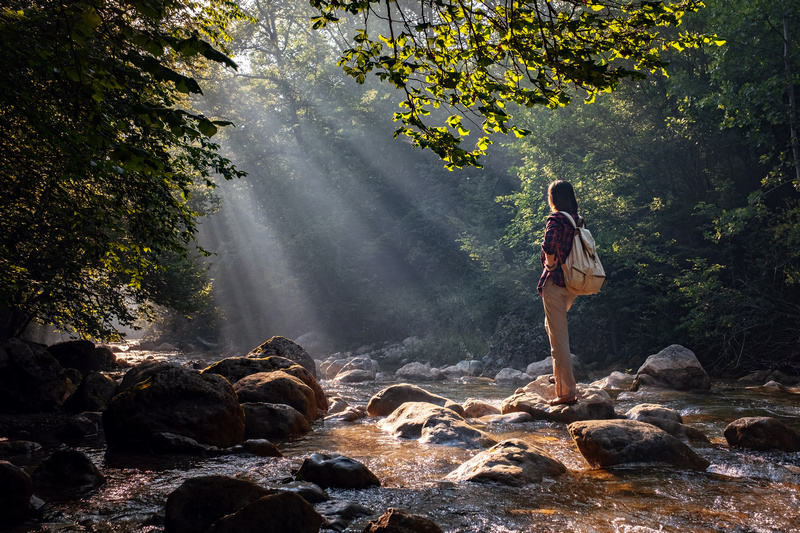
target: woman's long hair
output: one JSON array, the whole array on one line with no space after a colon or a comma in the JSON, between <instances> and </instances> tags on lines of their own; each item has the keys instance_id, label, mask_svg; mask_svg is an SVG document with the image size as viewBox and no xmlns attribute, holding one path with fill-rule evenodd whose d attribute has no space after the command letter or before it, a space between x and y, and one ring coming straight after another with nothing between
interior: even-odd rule
<instances>
[{"instance_id":1,"label":"woman's long hair","mask_svg":"<svg viewBox=\"0 0 800 533\"><path fill-rule=\"evenodd\" d=\"M573 187L569 182L562 180L558 180L553 182L549 185L548 192L548 202L553 212L562 211L566 211L575 215L578 211L578 206Z\"/></svg>"}]
</instances>

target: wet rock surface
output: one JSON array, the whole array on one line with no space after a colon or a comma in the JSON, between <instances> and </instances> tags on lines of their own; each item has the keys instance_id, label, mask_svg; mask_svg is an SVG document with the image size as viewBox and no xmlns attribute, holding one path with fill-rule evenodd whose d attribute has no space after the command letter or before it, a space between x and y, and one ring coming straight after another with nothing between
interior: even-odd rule
<instances>
[{"instance_id":1,"label":"wet rock surface","mask_svg":"<svg viewBox=\"0 0 800 533\"><path fill-rule=\"evenodd\" d=\"M567 472L566 466L552 457L545 451L518 439L514 439L501 442L489 449L480 453L448 475L447 478L454 481L467 481L481 483L496 483L508 486L520 486L528 484L541 482L544 478L555 478Z\"/></svg>"},{"instance_id":2,"label":"wet rock surface","mask_svg":"<svg viewBox=\"0 0 800 533\"><path fill-rule=\"evenodd\" d=\"M780 421L771 417L744 417L731 422L725 429L723 434L729 445L761 451L776 449L787 452L800 452L800 435Z\"/></svg>"},{"instance_id":3,"label":"wet rock surface","mask_svg":"<svg viewBox=\"0 0 800 533\"><path fill-rule=\"evenodd\" d=\"M332 487L358 489L367 488L380 485L379 479L362 463L351 458L337 454L323 454L315 453L305 459L297 474L297 479L314 483L324 488Z\"/></svg>"},{"instance_id":4,"label":"wet rock surface","mask_svg":"<svg viewBox=\"0 0 800 533\"><path fill-rule=\"evenodd\" d=\"M711 464L683 442L651 424L632 420L592 420L575 422L569 425L568 430L579 450L590 465L602 468L627 464L666 464L679 468L698 470L704 470Z\"/></svg>"},{"instance_id":5,"label":"wet rock surface","mask_svg":"<svg viewBox=\"0 0 800 533\"><path fill-rule=\"evenodd\" d=\"M166 364L141 381L117 394L111 401L103 419L106 439L110 447L120 449L148 449L154 433L172 433L193 439L201 443L224 448L243 442L245 427L244 413L234 390L227 380L217 375L200 375L198 372Z\"/></svg>"}]
</instances>

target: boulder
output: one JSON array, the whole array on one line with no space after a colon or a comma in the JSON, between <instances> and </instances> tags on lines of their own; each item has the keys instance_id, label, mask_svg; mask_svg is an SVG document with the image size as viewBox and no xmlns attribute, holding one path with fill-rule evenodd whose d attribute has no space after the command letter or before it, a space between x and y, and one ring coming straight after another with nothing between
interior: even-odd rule
<instances>
[{"instance_id":1,"label":"boulder","mask_svg":"<svg viewBox=\"0 0 800 533\"><path fill-rule=\"evenodd\" d=\"M318 533L324 520L305 499L293 492L278 492L278 493L262 497L231 514L219 519L207 529L206 533Z\"/></svg>"},{"instance_id":2,"label":"boulder","mask_svg":"<svg viewBox=\"0 0 800 533\"><path fill-rule=\"evenodd\" d=\"M333 487L337 488L358 489L380 486L380 481L365 465L354 459L337 454L327 454L314 453L305 459L297 473L296 477L297 481L307 481L325 488Z\"/></svg>"},{"instance_id":3,"label":"boulder","mask_svg":"<svg viewBox=\"0 0 800 533\"><path fill-rule=\"evenodd\" d=\"M591 466L603 468L617 465L642 463L655 464L666 464L679 468L698 470L704 470L711 464L683 442L653 425L633 420L588 420L570 423L568 429L580 452Z\"/></svg>"},{"instance_id":4,"label":"boulder","mask_svg":"<svg viewBox=\"0 0 800 533\"><path fill-rule=\"evenodd\" d=\"M580 420L601 420L617 418L610 396L603 390L582 384L577 385L577 393L578 403L571 405L564 405L550 406L547 402L556 397L555 385L549 382L548 376L542 375L523 388L517 390L514 395L503 400L500 411L504 414L516 412L522 412L529 413L534 419L565 423L569 423Z\"/></svg>"},{"instance_id":5,"label":"boulder","mask_svg":"<svg viewBox=\"0 0 800 533\"><path fill-rule=\"evenodd\" d=\"M7 440L0 438L0 457L6 457L20 455L30 455L38 451L42 448L41 444L35 442L23 440Z\"/></svg>"},{"instance_id":6,"label":"boulder","mask_svg":"<svg viewBox=\"0 0 800 533\"><path fill-rule=\"evenodd\" d=\"M329 415L335 414L343 411L350 406L347 401L340 397L336 396L329 398L330 406L328 412Z\"/></svg>"},{"instance_id":7,"label":"boulder","mask_svg":"<svg viewBox=\"0 0 800 533\"><path fill-rule=\"evenodd\" d=\"M55 357L64 368L73 368L79 370L84 376L91 372L98 372L104 370L113 370L116 366L116 356L109 348L104 346L96 347L95 344L87 340L75 340L58 343L47 347L48 352Z\"/></svg>"},{"instance_id":8,"label":"boulder","mask_svg":"<svg viewBox=\"0 0 800 533\"><path fill-rule=\"evenodd\" d=\"M344 411L328 416L324 420L327 422L344 422L351 423L366 417L367 415L366 410L361 406L349 406Z\"/></svg>"},{"instance_id":9,"label":"boulder","mask_svg":"<svg viewBox=\"0 0 800 533\"><path fill-rule=\"evenodd\" d=\"M450 409L423 402L407 402L394 411L378 425L383 429L398 438L417 439L424 443L437 444L467 448L483 448L494 445L495 441L488 435L472 427L459 415Z\"/></svg>"},{"instance_id":10,"label":"boulder","mask_svg":"<svg viewBox=\"0 0 800 533\"><path fill-rule=\"evenodd\" d=\"M275 491L260 486L252 482L227 476L214 475L187 479L169 495L166 502L164 529L165 533L203 533L216 521L239 510L265 496L275 493Z\"/></svg>"},{"instance_id":11,"label":"boulder","mask_svg":"<svg viewBox=\"0 0 800 533\"><path fill-rule=\"evenodd\" d=\"M375 514L370 508L352 501L330 501L316 507L324 519L323 529L337 531L335 532L345 531L354 520L361 517Z\"/></svg>"},{"instance_id":12,"label":"boulder","mask_svg":"<svg viewBox=\"0 0 800 533\"><path fill-rule=\"evenodd\" d=\"M471 398L468 398L463 405L465 415L464 416L468 418L478 418L489 415L501 414L500 408L485 401Z\"/></svg>"},{"instance_id":13,"label":"boulder","mask_svg":"<svg viewBox=\"0 0 800 533\"><path fill-rule=\"evenodd\" d=\"M247 354L248 358L264 358L274 356L282 357L291 360L305 368L316 378L316 365L313 358L298 344L291 340L281 336L274 336Z\"/></svg>"},{"instance_id":14,"label":"boulder","mask_svg":"<svg viewBox=\"0 0 800 533\"><path fill-rule=\"evenodd\" d=\"M446 478L453 481L468 481L482 483L496 483L507 486L520 486L540 482L545 478L554 478L567 472L567 468L559 461L552 457L543 450L518 439L510 439L502 442L485 451L481 452L449 474Z\"/></svg>"},{"instance_id":15,"label":"boulder","mask_svg":"<svg viewBox=\"0 0 800 533\"><path fill-rule=\"evenodd\" d=\"M341 353L336 353L328 357L319 364L320 376L324 379L334 379L341 369L347 364L349 357Z\"/></svg>"},{"instance_id":16,"label":"boulder","mask_svg":"<svg viewBox=\"0 0 800 533\"><path fill-rule=\"evenodd\" d=\"M614 371L608 376L599 380L592 382L590 386L610 390L630 390L634 383L636 377L635 375Z\"/></svg>"},{"instance_id":17,"label":"boulder","mask_svg":"<svg viewBox=\"0 0 800 533\"><path fill-rule=\"evenodd\" d=\"M294 492L311 504L315 504L330 501L330 495L315 483L300 481L291 481L287 482L283 482L269 485L269 487L277 491L284 492Z\"/></svg>"},{"instance_id":18,"label":"boulder","mask_svg":"<svg viewBox=\"0 0 800 533\"><path fill-rule=\"evenodd\" d=\"M285 404L246 402L241 404L245 414L245 439L257 439L269 437L286 437L306 434L312 430L308 420L294 408Z\"/></svg>"},{"instance_id":19,"label":"boulder","mask_svg":"<svg viewBox=\"0 0 800 533\"><path fill-rule=\"evenodd\" d=\"M59 408L69 394L74 391L64 369L43 345L27 342L14 338L0 343L0 411L13 412L30 412L51 411Z\"/></svg>"},{"instance_id":20,"label":"boulder","mask_svg":"<svg viewBox=\"0 0 800 533\"><path fill-rule=\"evenodd\" d=\"M149 360L138 364L127 371L120 382L118 392L121 392L133 386L166 369L177 368L183 368L176 363L165 361Z\"/></svg>"},{"instance_id":21,"label":"boulder","mask_svg":"<svg viewBox=\"0 0 800 533\"><path fill-rule=\"evenodd\" d=\"M203 444L226 448L242 442L245 428L244 412L240 405L235 391L227 380L215 374L202 375L195 371L167 364L144 380L117 394L112 400L104 414L103 421L107 443L111 449L149 449L154 434L163 432L172 433L193 439Z\"/></svg>"},{"instance_id":22,"label":"boulder","mask_svg":"<svg viewBox=\"0 0 800 533\"><path fill-rule=\"evenodd\" d=\"M667 388L677 390L710 389L710 379L695 355L692 351L680 345L674 344L655 354L649 356L638 370L632 389L642 386Z\"/></svg>"},{"instance_id":23,"label":"boulder","mask_svg":"<svg viewBox=\"0 0 800 533\"><path fill-rule=\"evenodd\" d=\"M266 439L249 439L241 444L228 449L228 452L236 454L249 454L261 457L283 457L283 455L273 443Z\"/></svg>"},{"instance_id":24,"label":"boulder","mask_svg":"<svg viewBox=\"0 0 800 533\"><path fill-rule=\"evenodd\" d=\"M234 384L245 377L258 373L267 372L282 371L297 378L314 391L318 409L324 412L328 411L328 403L324 392L314 375L302 366L287 358L275 356L260 358L250 358L234 357L224 359L204 369L202 374L220 374Z\"/></svg>"},{"instance_id":25,"label":"boulder","mask_svg":"<svg viewBox=\"0 0 800 533\"><path fill-rule=\"evenodd\" d=\"M61 441L76 439L80 439L99 436L102 432L102 414L99 412L88 412L88 411L71 417L54 428L54 433Z\"/></svg>"},{"instance_id":26,"label":"boulder","mask_svg":"<svg viewBox=\"0 0 800 533\"><path fill-rule=\"evenodd\" d=\"M402 404L408 402L425 402L448 408L463 416L464 412L462 407L456 403L443 397L431 393L415 385L404 383L390 386L380 391L371 398L367 406L367 413L373 417L389 415Z\"/></svg>"},{"instance_id":27,"label":"boulder","mask_svg":"<svg viewBox=\"0 0 800 533\"><path fill-rule=\"evenodd\" d=\"M241 403L253 402L266 403L280 403L288 405L300 412L310 423L318 417L318 407L314 391L299 379L283 371L262 372L249 375L237 381L233 387Z\"/></svg>"},{"instance_id":28,"label":"boulder","mask_svg":"<svg viewBox=\"0 0 800 533\"><path fill-rule=\"evenodd\" d=\"M22 469L8 461L0 460L0 524L7 524L21 522L27 517L30 511L30 501L33 494L33 482L30 476Z\"/></svg>"},{"instance_id":29,"label":"boulder","mask_svg":"<svg viewBox=\"0 0 800 533\"><path fill-rule=\"evenodd\" d=\"M746 417L735 420L726 426L723 433L726 440L730 446L740 447L760 451L775 449L787 452L800 452L800 436L794 430L773 417Z\"/></svg>"},{"instance_id":30,"label":"boulder","mask_svg":"<svg viewBox=\"0 0 800 533\"><path fill-rule=\"evenodd\" d=\"M33 481L35 494L47 501L66 501L76 499L97 488L105 483L105 477L84 452L73 449L58 449L37 467L31 475Z\"/></svg>"},{"instance_id":31,"label":"boulder","mask_svg":"<svg viewBox=\"0 0 800 533\"><path fill-rule=\"evenodd\" d=\"M380 370L380 365L369 357L365 355L361 355L349 359L336 375L334 379L339 382L346 383L351 383L369 381L375 380L377 374Z\"/></svg>"},{"instance_id":32,"label":"boulder","mask_svg":"<svg viewBox=\"0 0 800 533\"><path fill-rule=\"evenodd\" d=\"M489 351L483 359L483 376L493 377L503 368L525 369L531 360L543 358L550 354L550 346L548 337L542 320L531 321L528 317L513 314L509 314L501 318L498 322L494 333L490 341Z\"/></svg>"},{"instance_id":33,"label":"boulder","mask_svg":"<svg viewBox=\"0 0 800 533\"><path fill-rule=\"evenodd\" d=\"M65 401L64 406L68 411L75 413L80 413L86 411L99 412L107 409L112 397L118 392L118 385L116 381L110 377L99 372L91 371L83 377L76 391Z\"/></svg>"},{"instance_id":34,"label":"boulder","mask_svg":"<svg viewBox=\"0 0 800 533\"><path fill-rule=\"evenodd\" d=\"M441 370L419 362L411 362L398 369L395 373L396 379L399 381L422 382L443 381L445 377Z\"/></svg>"},{"instance_id":35,"label":"boulder","mask_svg":"<svg viewBox=\"0 0 800 533\"><path fill-rule=\"evenodd\" d=\"M531 381L542 375L553 375L553 365L552 356L549 356L542 360L530 363L526 368L525 373L531 376ZM576 380L582 380L586 379L588 375L581 359L574 354L571 354L571 359L573 374Z\"/></svg>"},{"instance_id":36,"label":"boulder","mask_svg":"<svg viewBox=\"0 0 800 533\"><path fill-rule=\"evenodd\" d=\"M677 411L670 409L658 404L639 404L629 410L625 415L626 418L633 420L641 420L645 418L660 418L670 420L682 424L683 420L681 416Z\"/></svg>"},{"instance_id":37,"label":"boulder","mask_svg":"<svg viewBox=\"0 0 800 533\"><path fill-rule=\"evenodd\" d=\"M535 379L524 372L511 368L504 368L498 372L494 378L494 380L498 386L523 387Z\"/></svg>"},{"instance_id":38,"label":"boulder","mask_svg":"<svg viewBox=\"0 0 800 533\"><path fill-rule=\"evenodd\" d=\"M701 431L695 428L674 421L666 418L656 417L641 417L636 420L654 425L671 435L684 441L693 441L705 443L710 443L708 437Z\"/></svg>"},{"instance_id":39,"label":"boulder","mask_svg":"<svg viewBox=\"0 0 800 533\"><path fill-rule=\"evenodd\" d=\"M362 533L443 533L442 529L430 519L418 515L414 515L399 509L393 508L388 508L386 512L375 521L370 521L364 529Z\"/></svg>"}]
</instances>

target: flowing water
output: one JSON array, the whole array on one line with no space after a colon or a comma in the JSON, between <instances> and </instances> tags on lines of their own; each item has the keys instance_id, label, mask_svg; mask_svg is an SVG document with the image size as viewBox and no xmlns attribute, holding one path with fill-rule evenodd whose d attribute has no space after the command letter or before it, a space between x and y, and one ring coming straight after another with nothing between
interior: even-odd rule
<instances>
[{"instance_id":1,"label":"flowing water","mask_svg":"<svg viewBox=\"0 0 800 533\"><path fill-rule=\"evenodd\" d=\"M331 501L317 508L328 511L343 502L355 502L371 509L375 514L354 519L344 531L361 532L367 521L375 519L390 506L432 518L445 532L541 532L560 531L591 532L800 532L800 453L740 451L728 448L721 432L730 421L743 416L773 416L800 432L800 396L762 388L747 389L739 384L715 382L710 392L701 394L658 391L623 392L617 397L616 411L622 413L639 403L660 403L681 413L685 423L704 431L712 443L693 447L712 464L704 473L660 467L640 466L605 470L591 469L577 449L563 424L543 422L479 426L499 441L515 437L540 446L568 467L567 475L519 488L444 481L445 475L479 452L396 439L376 428L376 419L367 418L354 423L316 423L313 433L297 439L275 441L285 458L265 458L248 455L227 455L203 458L106 455L101 445L82 447L107 476L107 484L79 502L45 505L43 524L12 529L16 532L93 532L162 531L164 503L168 494L189 477L213 474L231 475L264 484L279 482L291 475L311 452L339 453L363 462L381 479L382 487L365 490L328 489ZM514 390L479 381L421 384L427 390L460 402L472 397L498 404ZM365 404L373 394L390 383L347 385L322 382L327 394L341 396L352 404Z\"/></svg>"}]
</instances>

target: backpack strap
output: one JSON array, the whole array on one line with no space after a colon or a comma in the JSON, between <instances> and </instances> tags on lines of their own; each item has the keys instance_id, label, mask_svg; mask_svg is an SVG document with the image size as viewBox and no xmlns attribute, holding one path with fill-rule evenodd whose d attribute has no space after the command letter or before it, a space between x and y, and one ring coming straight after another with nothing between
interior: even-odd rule
<instances>
[{"instance_id":1,"label":"backpack strap","mask_svg":"<svg viewBox=\"0 0 800 533\"><path fill-rule=\"evenodd\" d=\"M578 225L570 214L565 211L557 211L560 213L564 215L568 218L572 225L574 229L577 229ZM582 223L582 218L581 221Z\"/></svg>"}]
</instances>

